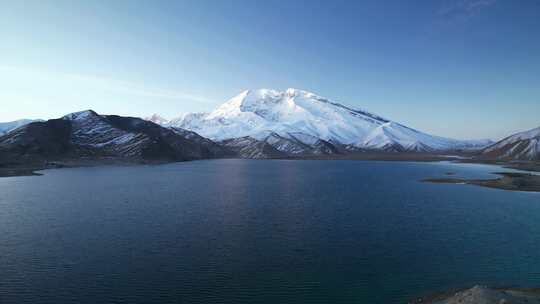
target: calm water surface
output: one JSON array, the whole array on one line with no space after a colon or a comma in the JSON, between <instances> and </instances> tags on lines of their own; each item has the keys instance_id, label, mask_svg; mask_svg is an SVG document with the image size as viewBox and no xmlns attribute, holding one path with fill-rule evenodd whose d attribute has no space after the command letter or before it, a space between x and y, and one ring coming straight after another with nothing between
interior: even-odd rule
<instances>
[{"instance_id":1,"label":"calm water surface","mask_svg":"<svg viewBox=\"0 0 540 304\"><path fill-rule=\"evenodd\" d=\"M409 299L441 290L470 286L474 284L540 286L540 194L515 192L464 185L431 184L419 183L418 179L445 176L446 171L456 172L458 177L482 178L502 169L481 165L460 165L445 163L414 163L347 161L283 161L215 160L152 166L79 168L45 171L45 176L0 178L0 303L386 303L404 303Z\"/></svg>"}]
</instances>

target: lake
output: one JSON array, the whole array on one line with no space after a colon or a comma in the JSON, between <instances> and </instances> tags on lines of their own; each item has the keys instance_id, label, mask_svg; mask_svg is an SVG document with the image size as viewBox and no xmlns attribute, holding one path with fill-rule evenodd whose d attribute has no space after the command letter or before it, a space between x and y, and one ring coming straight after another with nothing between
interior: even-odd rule
<instances>
[{"instance_id":1,"label":"lake","mask_svg":"<svg viewBox=\"0 0 540 304\"><path fill-rule=\"evenodd\" d=\"M418 179L444 177L447 172L454 172L458 178L484 178L501 169L493 166L444 163L346 161L236 160L211 160L149 166L112 166L46 170L43 176L0 178L0 303L334 303L404 303L413 298L435 292L481 284L500 286L540 286L540 193L513 192L467 185L419 183Z\"/></svg>"}]
</instances>

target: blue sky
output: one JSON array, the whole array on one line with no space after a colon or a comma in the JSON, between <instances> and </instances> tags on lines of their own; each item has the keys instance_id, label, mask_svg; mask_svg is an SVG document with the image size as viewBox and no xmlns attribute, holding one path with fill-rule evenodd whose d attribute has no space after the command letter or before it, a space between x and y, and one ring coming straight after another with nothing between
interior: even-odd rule
<instances>
[{"instance_id":1,"label":"blue sky","mask_svg":"<svg viewBox=\"0 0 540 304\"><path fill-rule=\"evenodd\" d=\"M350 106L362 108L426 132L458 138L499 138L513 132L540 126L540 1L533 0L315 1L262 0L258 1L6 1L0 1L0 122L23 118L54 118L70 112L91 108L101 113L140 116L156 113L171 118L183 112L208 111L244 90L262 88L285 89L291 87L307 90Z\"/></svg>"}]
</instances>

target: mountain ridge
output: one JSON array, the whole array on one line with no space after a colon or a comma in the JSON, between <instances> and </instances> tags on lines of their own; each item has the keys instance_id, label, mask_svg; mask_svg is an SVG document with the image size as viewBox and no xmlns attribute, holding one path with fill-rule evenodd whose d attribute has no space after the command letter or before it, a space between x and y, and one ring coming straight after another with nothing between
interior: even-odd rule
<instances>
[{"instance_id":1,"label":"mountain ridge","mask_svg":"<svg viewBox=\"0 0 540 304\"><path fill-rule=\"evenodd\" d=\"M0 136L8 133L18 128L33 122L40 121L42 121L38 119L18 119L18 120L7 122L0 122Z\"/></svg>"},{"instance_id":2,"label":"mountain ridge","mask_svg":"<svg viewBox=\"0 0 540 304\"><path fill-rule=\"evenodd\" d=\"M525 131L516 133L490 145L481 151L481 156L487 158L492 158L504 160L519 160L540 161L540 127L539 127Z\"/></svg>"},{"instance_id":3,"label":"mountain ridge","mask_svg":"<svg viewBox=\"0 0 540 304\"><path fill-rule=\"evenodd\" d=\"M139 118L114 115L100 115L91 110L87 110L68 114L60 118L41 122L35 122L28 124L0 137L0 153L2 162L20 162L92 159L112 159L138 161L179 161L223 157L231 154L226 148L195 136L193 132L169 129Z\"/></svg>"}]
</instances>

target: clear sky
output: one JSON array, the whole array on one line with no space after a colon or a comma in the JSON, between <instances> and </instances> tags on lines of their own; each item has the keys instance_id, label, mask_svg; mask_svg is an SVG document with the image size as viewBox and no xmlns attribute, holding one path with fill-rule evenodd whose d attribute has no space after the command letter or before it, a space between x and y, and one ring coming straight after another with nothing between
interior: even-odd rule
<instances>
[{"instance_id":1,"label":"clear sky","mask_svg":"<svg viewBox=\"0 0 540 304\"><path fill-rule=\"evenodd\" d=\"M282 90L290 87L307 90L350 106L362 108L423 131L456 138L498 138L517 131L540 126L540 0L494 0L298 1L276 0L153 1L117 0L21 1L0 0L0 122L24 118L55 118L71 112L90 108L104 114L146 116L156 112L170 119L184 112L210 110L246 89L269 88Z\"/></svg>"}]
</instances>

